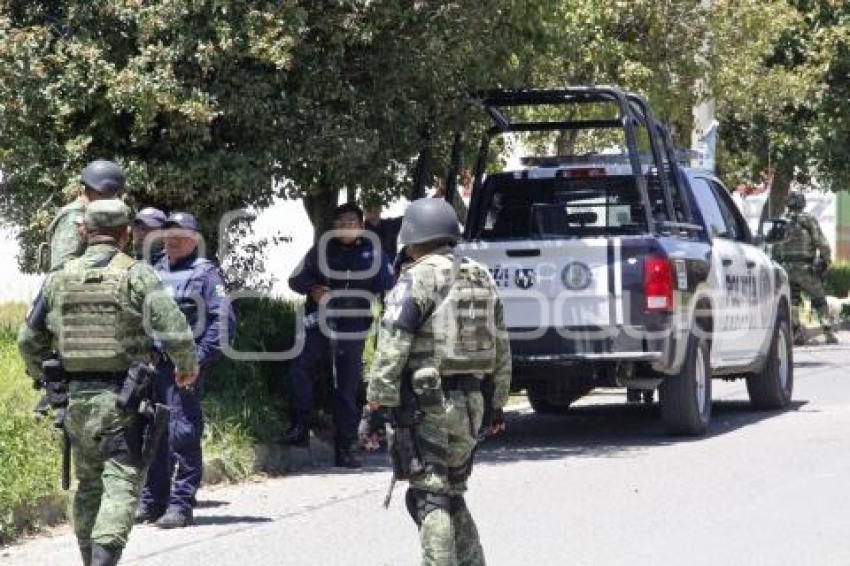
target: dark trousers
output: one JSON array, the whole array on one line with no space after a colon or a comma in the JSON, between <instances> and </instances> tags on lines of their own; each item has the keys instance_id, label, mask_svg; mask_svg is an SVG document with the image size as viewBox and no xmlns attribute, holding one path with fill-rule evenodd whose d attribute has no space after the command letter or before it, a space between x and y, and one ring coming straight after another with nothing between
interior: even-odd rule
<instances>
[{"instance_id":1,"label":"dark trousers","mask_svg":"<svg viewBox=\"0 0 850 566\"><path fill-rule=\"evenodd\" d=\"M154 402L168 405L171 411L168 438L161 441L156 457L150 466L141 498L141 505L147 509L162 510L169 508L181 511L191 509L195 504L195 495L202 481L203 464L201 443L204 426L201 399L203 378L209 373L209 367L203 368L192 390L179 389L174 380L174 366L169 362L161 362L157 367L157 378L154 391Z\"/></svg>"},{"instance_id":2,"label":"dark trousers","mask_svg":"<svg viewBox=\"0 0 850 566\"><path fill-rule=\"evenodd\" d=\"M336 383L332 383L333 393L332 409L337 433L336 440L339 445L354 442L361 413L357 398L362 381L362 358L365 340L336 340L336 347L332 348L330 340L318 329L308 329L306 333L303 352L294 360L290 370L290 376L293 392L293 412L296 419L307 420L314 406L314 379L321 361L331 357L332 349L336 351L335 361L336 369Z\"/></svg>"}]
</instances>

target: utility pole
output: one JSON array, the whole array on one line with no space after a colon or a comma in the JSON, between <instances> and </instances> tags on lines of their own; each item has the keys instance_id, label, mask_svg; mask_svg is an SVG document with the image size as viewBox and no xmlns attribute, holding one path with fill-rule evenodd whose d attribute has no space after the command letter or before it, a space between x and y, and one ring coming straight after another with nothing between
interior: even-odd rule
<instances>
[{"instance_id":1,"label":"utility pole","mask_svg":"<svg viewBox=\"0 0 850 566\"><path fill-rule=\"evenodd\" d=\"M695 92L697 96L697 102L693 109L692 148L697 154L695 166L713 172L715 171L715 159L719 125L716 119L716 109L714 97L710 96L709 81L706 75L695 80ZM712 46L712 37L711 30L707 30L702 46L696 57L698 64L702 65L710 71L710 57ZM710 13L714 6L714 0L702 0L701 6L704 11Z\"/></svg>"}]
</instances>

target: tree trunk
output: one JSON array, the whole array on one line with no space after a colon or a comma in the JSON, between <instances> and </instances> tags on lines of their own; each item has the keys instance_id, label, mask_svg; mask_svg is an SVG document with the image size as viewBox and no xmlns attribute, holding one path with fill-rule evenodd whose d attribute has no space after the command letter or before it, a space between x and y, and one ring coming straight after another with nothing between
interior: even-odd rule
<instances>
[{"instance_id":1,"label":"tree trunk","mask_svg":"<svg viewBox=\"0 0 850 566\"><path fill-rule=\"evenodd\" d=\"M314 241L318 241L319 237L326 231L332 227L334 209L338 206L339 190L323 177L319 181L318 186L303 199L304 206L310 220L314 228Z\"/></svg>"},{"instance_id":2,"label":"tree trunk","mask_svg":"<svg viewBox=\"0 0 850 566\"><path fill-rule=\"evenodd\" d=\"M785 201L790 189L790 185L793 179L793 165L790 160L785 160L778 165L774 173L769 195L770 203L770 217L775 218L781 216L785 209Z\"/></svg>"}]
</instances>

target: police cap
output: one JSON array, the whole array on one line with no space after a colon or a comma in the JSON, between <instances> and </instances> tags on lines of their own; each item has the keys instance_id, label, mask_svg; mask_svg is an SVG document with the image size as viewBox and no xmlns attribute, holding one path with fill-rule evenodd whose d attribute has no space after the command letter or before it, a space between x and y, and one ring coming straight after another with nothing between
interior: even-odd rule
<instances>
[{"instance_id":1,"label":"police cap","mask_svg":"<svg viewBox=\"0 0 850 566\"><path fill-rule=\"evenodd\" d=\"M133 225L141 225L153 229L162 228L168 218L162 210L152 207L146 207L137 214L133 220Z\"/></svg>"},{"instance_id":2,"label":"police cap","mask_svg":"<svg viewBox=\"0 0 850 566\"><path fill-rule=\"evenodd\" d=\"M180 228L197 232L199 231L198 223L194 215L188 212L179 211L171 214L164 222L164 228Z\"/></svg>"}]
</instances>

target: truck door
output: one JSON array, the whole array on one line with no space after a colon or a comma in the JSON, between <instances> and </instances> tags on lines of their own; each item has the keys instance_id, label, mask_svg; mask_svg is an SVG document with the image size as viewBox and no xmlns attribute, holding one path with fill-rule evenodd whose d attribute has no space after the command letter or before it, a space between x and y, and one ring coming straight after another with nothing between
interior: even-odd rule
<instances>
[{"instance_id":1,"label":"truck door","mask_svg":"<svg viewBox=\"0 0 850 566\"><path fill-rule=\"evenodd\" d=\"M772 326L772 303L773 292L769 258L759 249L752 244L752 238L748 225L731 199L727 190L715 179L710 183L725 221L728 233L733 241L745 268L732 283L739 312L736 326L733 332L736 342L740 345L742 357L747 362L754 361L763 347L768 331Z\"/></svg>"},{"instance_id":2,"label":"truck door","mask_svg":"<svg viewBox=\"0 0 850 566\"><path fill-rule=\"evenodd\" d=\"M746 356L748 348L745 328L750 324L744 320L747 311L742 304L741 283L746 277L747 265L743 248L737 239L734 227L730 229L711 180L705 177L694 177L692 183L695 197L712 242L711 270L709 278L714 314L714 329L711 354L712 366L717 367L739 364L742 357Z\"/></svg>"}]
</instances>

